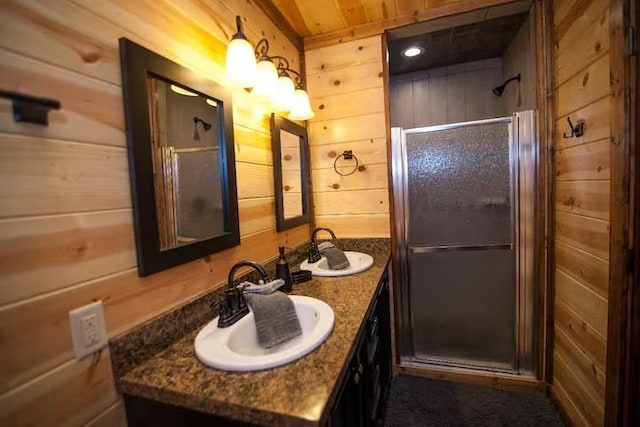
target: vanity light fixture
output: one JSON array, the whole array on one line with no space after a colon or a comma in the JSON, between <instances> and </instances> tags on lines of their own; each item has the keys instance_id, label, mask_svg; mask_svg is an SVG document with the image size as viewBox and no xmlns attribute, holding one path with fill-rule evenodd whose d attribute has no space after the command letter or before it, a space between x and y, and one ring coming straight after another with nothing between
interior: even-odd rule
<instances>
[{"instance_id":1,"label":"vanity light fixture","mask_svg":"<svg viewBox=\"0 0 640 427\"><path fill-rule=\"evenodd\" d=\"M424 48L423 48L419 46L411 46L402 51L403 56L411 58L411 57L415 57L420 55L424 53Z\"/></svg>"},{"instance_id":2,"label":"vanity light fixture","mask_svg":"<svg viewBox=\"0 0 640 427\"><path fill-rule=\"evenodd\" d=\"M251 92L262 101L269 101L273 100L277 93L277 87L279 74L275 64L267 54L268 50L268 43L266 39L263 39L256 44L255 54L258 59L257 66L256 83Z\"/></svg>"},{"instance_id":3,"label":"vanity light fixture","mask_svg":"<svg viewBox=\"0 0 640 427\"><path fill-rule=\"evenodd\" d=\"M237 32L233 35L232 39L227 48L226 59L226 63L227 77L232 87L243 88L249 88L254 86L256 78L256 65L253 48L242 30L242 24L240 16L236 16L236 20Z\"/></svg>"},{"instance_id":4,"label":"vanity light fixture","mask_svg":"<svg viewBox=\"0 0 640 427\"><path fill-rule=\"evenodd\" d=\"M251 61L249 61L247 46L252 47L242 31L241 18L236 16L237 31L227 49L226 72L230 83L235 87L252 88L251 93L260 100L269 102L273 110L282 114L286 114L290 120L297 120L301 121L310 119L314 116L308 94L303 86L302 77L297 71L291 69L287 59L280 56L269 56L269 42L265 37L257 43L255 50L251 49ZM251 68L252 78L240 79L239 75Z\"/></svg>"},{"instance_id":5,"label":"vanity light fixture","mask_svg":"<svg viewBox=\"0 0 640 427\"><path fill-rule=\"evenodd\" d=\"M282 68L278 71L277 89L273 101L273 106L275 111L281 113L289 113L292 108L291 103L295 88L294 84L286 70Z\"/></svg>"}]
</instances>

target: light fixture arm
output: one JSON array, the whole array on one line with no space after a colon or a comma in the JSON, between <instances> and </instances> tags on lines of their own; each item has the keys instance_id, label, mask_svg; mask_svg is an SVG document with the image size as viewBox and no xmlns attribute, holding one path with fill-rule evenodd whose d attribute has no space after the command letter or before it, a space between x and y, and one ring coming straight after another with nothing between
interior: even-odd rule
<instances>
[{"instance_id":1,"label":"light fixture arm","mask_svg":"<svg viewBox=\"0 0 640 427\"><path fill-rule=\"evenodd\" d=\"M275 63L279 76L289 76L291 74L295 75L293 81L294 81L296 89L304 89L303 81L301 74L291 68L288 60L284 57L277 55L271 56L268 54L269 48L269 43L266 38L262 38L256 45L254 52L257 61L268 60Z\"/></svg>"},{"instance_id":2,"label":"light fixture arm","mask_svg":"<svg viewBox=\"0 0 640 427\"><path fill-rule=\"evenodd\" d=\"M284 57L276 55L272 56L269 56L269 59L273 62L274 62L279 73L283 72L285 73L289 71L290 71L289 63L287 59Z\"/></svg>"},{"instance_id":3,"label":"light fixture arm","mask_svg":"<svg viewBox=\"0 0 640 427\"><path fill-rule=\"evenodd\" d=\"M292 69L287 69L288 72L293 74L295 78L294 77L294 81L296 88L297 89L304 89L304 87L302 81L302 76L296 71Z\"/></svg>"},{"instance_id":4,"label":"light fixture arm","mask_svg":"<svg viewBox=\"0 0 640 427\"><path fill-rule=\"evenodd\" d=\"M279 56L273 56L272 59L277 59L278 61L277 68L280 75L284 75L290 77L291 73L294 77L293 81L294 81L296 89L304 89L304 87L301 74L294 70L295 69L290 68L288 60L286 58Z\"/></svg>"},{"instance_id":5,"label":"light fixture arm","mask_svg":"<svg viewBox=\"0 0 640 427\"><path fill-rule=\"evenodd\" d=\"M255 52L255 56L258 61L263 60L271 60L271 56L270 58L268 54L269 47L269 43L267 39L265 38L261 38L256 45L254 52Z\"/></svg>"}]
</instances>

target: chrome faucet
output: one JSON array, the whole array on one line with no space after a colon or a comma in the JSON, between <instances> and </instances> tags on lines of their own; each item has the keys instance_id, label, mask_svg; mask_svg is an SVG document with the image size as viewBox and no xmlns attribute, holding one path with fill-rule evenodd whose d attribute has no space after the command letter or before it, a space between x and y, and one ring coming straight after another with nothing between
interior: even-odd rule
<instances>
[{"instance_id":1,"label":"chrome faucet","mask_svg":"<svg viewBox=\"0 0 640 427\"><path fill-rule=\"evenodd\" d=\"M218 325L219 328L225 328L232 325L249 313L249 309L243 294L243 290L238 286L234 286L234 275L238 269L245 266L254 268L260 274L261 278L265 283L270 281L268 275L263 267L257 263L249 260L242 260L233 265L229 271L227 287L225 290L225 299L221 302L220 307Z\"/></svg>"},{"instance_id":2,"label":"chrome faucet","mask_svg":"<svg viewBox=\"0 0 640 427\"><path fill-rule=\"evenodd\" d=\"M308 263L314 263L320 261L321 257L316 240L316 233L322 230L329 232L333 239L337 239L334 233L331 229L324 227L320 227L313 230L311 236L311 241L308 252Z\"/></svg>"}]
</instances>

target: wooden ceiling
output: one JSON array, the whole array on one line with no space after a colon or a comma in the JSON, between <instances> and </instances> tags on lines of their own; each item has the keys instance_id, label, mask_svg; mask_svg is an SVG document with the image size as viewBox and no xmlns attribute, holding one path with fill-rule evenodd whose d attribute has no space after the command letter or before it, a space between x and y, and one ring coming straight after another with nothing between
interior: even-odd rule
<instances>
[{"instance_id":1,"label":"wooden ceiling","mask_svg":"<svg viewBox=\"0 0 640 427\"><path fill-rule=\"evenodd\" d=\"M453 3L449 0L272 0L298 33L303 37L331 32L355 26L424 10L428 7L444 3Z\"/></svg>"},{"instance_id":2,"label":"wooden ceiling","mask_svg":"<svg viewBox=\"0 0 640 427\"><path fill-rule=\"evenodd\" d=\"M388 29L426 20L506 3L510 3L510 0L255 0L258 5L268 3L267 9L276 10L286 21L284 25L293 29L304 41L305 49L318 47L348 40L379 34Z\"/></svg>"}]
</instances>

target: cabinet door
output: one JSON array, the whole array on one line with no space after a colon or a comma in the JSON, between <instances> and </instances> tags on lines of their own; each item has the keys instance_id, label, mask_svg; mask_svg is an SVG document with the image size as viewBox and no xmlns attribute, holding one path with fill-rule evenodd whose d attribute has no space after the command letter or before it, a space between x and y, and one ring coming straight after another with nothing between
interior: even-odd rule
<instances>
[{"instance_id":1,"label":"cabinet door","mask_svg":"<svg viewBox=\"0 0 640 427\"><path fill-rule=\"evenodd\" d=\"M329 422L329 427L363 427L365 419L364 416L362 383L363 373L363 366L361 362L361 349L364 347L360 344L349 366L349 370L336 400Z\"/></svg>"},{"instance_id":2,"label":"cabinet door","mask_svg":"<svg viewBox=\"0 0 640 427\"><path fill-rule=\"evenodd\" d=\"M366 413L369 425L378 425L382 423L391 377L391 351L390 328L390 316L388 275L385 271L376 300L375 308L370 317L367 333L367 365L365 369L367 378L365 388L368 394L365 398Z\"/></svg>"},{"instance_id":3,"label":"cabinet door","mask_svg":"<svg viewBox=\"0 0 640 427\"><path fill-rule=\"evenodd\" d=\"M374 302L372 311L366 321L365 329L361 335L356 346L356 351L349 365L349 370L336 399L328 425L332 427L366 427L380 425L384 414L384 409L390 383L391 363L390 320L388 286L388 275L385 271Z\"/></svg>"}]
</instances>

